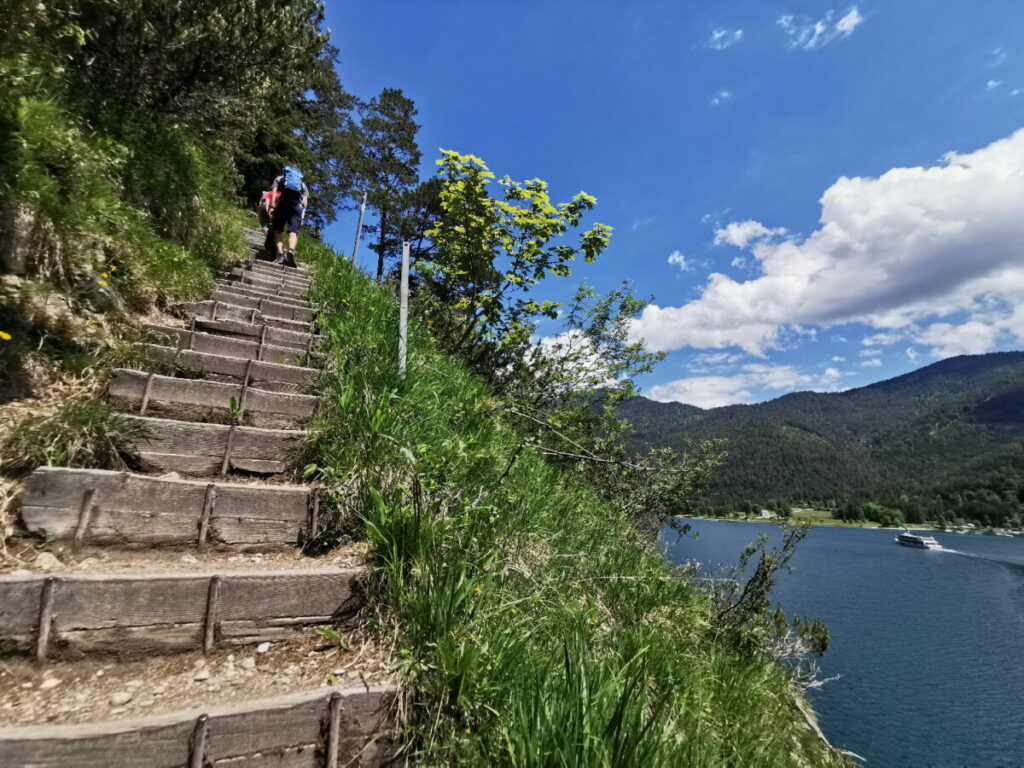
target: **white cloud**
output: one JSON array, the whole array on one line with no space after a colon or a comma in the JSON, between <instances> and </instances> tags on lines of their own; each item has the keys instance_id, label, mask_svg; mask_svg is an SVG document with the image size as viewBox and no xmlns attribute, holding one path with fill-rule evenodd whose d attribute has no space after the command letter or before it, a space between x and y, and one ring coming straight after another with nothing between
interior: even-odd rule
<instances>
[{"instance_id":1,"label":"white cloud","mask_svg":"<svg viewBox=\"0 0 1024 768\"><path fill-rule=\"evenodd\" d=\"M1024 88L1018 88L1010 91L1009 95L1015 97L1019 95L1024 92Z\"/></svg>"},{"instance_id":2,"label":"white cloud","mask_svg":"<svg viewBox=\"0 0 1024 768\"><path fill-rule=\"evenodd\" d=\"M747 355L725 352L720 352L716 353L702 353L695 356L692 361L695 364L706 366L712 366L731 365L736 363L743 359Z\"/></svg>"},{"instance_id":3,"label":"white cloud","mask_svg":"<svg viewBox=\"0 0 1024 768\"><path fill-rule=\"evenodd\" d=\"M798 18L793 15L784 15L777 20L777 24L784 30L789 37L788 47L806 50L812 50L823 47L836 40L848 37L864 22L864 18L855 7L837 19L837 11L829 11L821 19L815 20L805 16Z\"/></svg>"},{"instance_id":4,"label":"white cloud","mask_svg":"<svg viewBox=\"0 0 1024 768\"><path fill-rule=\"evenodd\" d=\"M742 256L738 256L731 259L730 266L737 268L746 268L747 264L747 260Z\"/></svg>"},{"instance_id":5,"label":"white cloud","mask_svg":"<svg viewBox=\"0 0 1024 768\"><path fill-rule=\"evenodd\" d=\"M732 404L753 402L757 393L766 391L773 395L797 389L836 390L835 384L844 374L836 368L828 368L819 375L804 374L792 366L762 363L753 363L742 366L740 373L730 376L704 376L684 378L650 388L647 396L656 401L667 402L673 401L695 405L702 408L712 408Z\"/></svg>"},{"instance_id":6,"label":"white cloud","mask_svg":"<svg viewBox=\"0 0 1024 768\"><path fill-rule=\"evenodd\" d=\"M630 231L637 231L646 228L655 222L656 218L654 215L635 220L630 225Z\"/></svg>"},{"instance_id":7,"label":"white cloud","mask_svg":"<svg viewBox=\"0 0 1024 768\"><path fill-rule=\"evenodd\" d=\"M995 68L1000 66L1006 62L1008 58L1008 54L1004 47L1000 46L995 48L990 52L988 66L991 68Z\"/></svg>"},{"instance_id":8,"label":"white cloud","mask_svg":"<svg viewBox=\"0 0 1024 768\"><path fill-rule=\"evenodd\" d=\"M689 271L693 269L692 263L688 261L687 257L679 251L675 249L669 256L667 260L669 264L675 265L679 267L681 271Z\"/></svg>"},{"instance_id":9,"label":"white cloud","mask_svg":"<svg viewBox=\"0 0 1024 768\"><path fill-rule=\"evenodd\" d=\"M760 275L740 281L718 273L711 273L700 297L681 306L649 305L633 323L632 334L656 350L737 346L758 357L778 344L782 330L794 326L826 327L860 321L880 331L894 332L929 318L933 323L954 312L981 310L985 297L997 297L1008 308L1024 302L1024 217L1020 213L1020 201L1024 199L1024 134L1024 130L969 154L949 153L940 164L925 168L895 168L876 178L841 178L823 194L819 228L807 237L768 238L764 233L777 232L758 222L737 222L716 232L716 242L746 245L758 262Z\"/></svg>"},{"instance_id":10,"label":"white cloud","mask_svg":"<svg viewBox=\"0 0 1024 768\"><path fill-rule=\"evenodd\" d=\"M842 356L835 355L830 359L834 362L845 362L846 358Z\"/></svg>"},{"instance_id":11,"label":"white cloud","mask_svg":"<svg viewBox=\"0 0 1024 768\"><path fill-rule=\"evenodd\" d=\"M711 98L710 103L713 106L719 106L731 100L734 94L729 90L725 89L721 89Z\"/></svg>"},{"instance_id":12,"label":"white cloud","mask_svg":"<svg viewBox=\"0 0 1024 768\"><path fill-rule=\"evenodd\" d=\"M989 325L976 320L972 320L958 326L947 323L934 323L922 332L918 338L920 343L930 346L932 357L945 358L961 355L980 354L990 351L994 346L1000 329L997 325Z\"/></svg>"},{"instance_id":13,"label":"white cloud","mask_svg":"<svg viewBox=\"0 0 1024 768\"><path fill-rule=\"evenodd\" d=\"M904 333L898 332L882 332L871 335L862 339L861 344L868 347L890 345L906 337Z\"/></svg>"},{"instance_id":14,"label":"white cloud","mask_svg":"<svg viewBox=\"0 0 1024 768\"><path fill-rule=\"evenodd\" d=\"M881 355L881 350L876 348L870 348L870 347L860 351L859 355L862 357L876 357Z\"/></svg>"},{"instance_id":15,"label":"white cloud","mask_svg":"<svg viewBox=\"0 0 1024 768\"><path fill-rule=\"evenodd\" d=\"M1003 84L1002 80L989 79L986 84L986 88L989 90L993 90L997 88Z\"/></svg>"},{"instance_id":16,"label":"white cloud","mask_svg":"<svg viewBox=\"0 0 1024 768\"><path fill-rule=\"evenodd\" d=\"M906 354L908 358L912 361L916 361L921 354L913 347L908 347L906 350Z\"/></svg>"},{"instance_id":17,"label":"white cloud","mask_svg":"<svg viewBox=\"0 0 1024 768\"><path fill-rule=\"evenodd\" d=\"M723 50L731 47L740 42L745 32L741 29L716 28L712 30L710 37L705 46L713 50Z\"/></svg>"},{"instance_id":18,"label":"white cloud","mask_svg":"<svg viewBox=\"0 0 1024 768\"><path fill-rule=\"evenodd\" d=\"M878 367L882 366L882 359L875 357L862 361L860 364L861 367Z\"/></svg>"},{"instance_id":19,"label":"white cloud","mask_svg":"<svg viewBox=\"0 0 1024 768\"><path fill-rule=\"evenodd\" d=\"M714 245L726 244L744 248L753 242L767 240L774 237L780 237L786 234L785 228L770 229L756 221L749 220L741 222L733 222L715 231Z\"/></svg>"}]
</instances>

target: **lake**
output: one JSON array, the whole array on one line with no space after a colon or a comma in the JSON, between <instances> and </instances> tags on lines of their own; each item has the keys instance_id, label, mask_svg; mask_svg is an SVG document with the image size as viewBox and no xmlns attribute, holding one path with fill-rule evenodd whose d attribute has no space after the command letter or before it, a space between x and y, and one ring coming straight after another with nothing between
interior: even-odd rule
<instances>
[{"instance_id":1,"label":"lake","mask_svg":"<svg viewBox=\"0 0 1024 768\"><path fill-rule=\"evenodd\" d=\"M792 560L793 573L780 575L774 595L786 610L825 621L833 643L820 664L825 676L842 676L810 694L826 736L834 743L865 757L868 766L897 767L1024 766L1024 538L933 533L945 550L915 550L894 544L895 530L819 527L811 530ZM778 535L777 525L692 520L696 540L667 531L664 537L672 561L696 560L708 565L735 562L743 547L763 533Z\"/></svg>"}]
</instances>

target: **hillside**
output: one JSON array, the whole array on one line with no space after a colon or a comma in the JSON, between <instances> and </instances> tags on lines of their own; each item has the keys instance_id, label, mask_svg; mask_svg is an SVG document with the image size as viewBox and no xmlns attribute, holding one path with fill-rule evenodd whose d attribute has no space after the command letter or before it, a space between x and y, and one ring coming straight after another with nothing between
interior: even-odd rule
<instances>
[{"instance_id":1,"label":"hillside","mask_svg":"<svg viewBox=\"0 0 1024 768\"><path fill-rule=\"evenodd\" d=\"M882 498L901 493L928 493L957 486L985 485L990 473L1024 468L1024 351L949 358L894 379L839 393L793 393L763 404L730 406L706 410L677 403L657 403L638 396L622 406L621 414L635 426L634 446L683 446L687 440L726 439L728 456L713 480L707 497L712 501L819 500L872 497Z\"/></svg>"}]
</instances>

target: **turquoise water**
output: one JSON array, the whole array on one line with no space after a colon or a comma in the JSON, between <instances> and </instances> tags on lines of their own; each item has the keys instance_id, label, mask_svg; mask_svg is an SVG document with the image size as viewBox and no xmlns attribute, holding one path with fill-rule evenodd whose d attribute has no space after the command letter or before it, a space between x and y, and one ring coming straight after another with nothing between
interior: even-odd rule
<instances>
[{"instance_id":1,"label":"turquoise water","mask_svg":"<svg viewBox=\"0 0 1024 768\"><path fill-rule=\"evenodd\" d=\"M810 695L830 741L865 757L868 765L887 768L1024 767L1024 538L934 533L946 551L916 550L894 544L895 531L820 527L811 530L793 558L793 573L781 575L774 595L789 612L824 619L833 641L821 664L825 676L842 675ZM698 540L665 533L669 557L675 562L694 560L707 564L734 563L742 548L763 533L778 534L774 525L693 520Z\"/></svg>"}]
</instances>

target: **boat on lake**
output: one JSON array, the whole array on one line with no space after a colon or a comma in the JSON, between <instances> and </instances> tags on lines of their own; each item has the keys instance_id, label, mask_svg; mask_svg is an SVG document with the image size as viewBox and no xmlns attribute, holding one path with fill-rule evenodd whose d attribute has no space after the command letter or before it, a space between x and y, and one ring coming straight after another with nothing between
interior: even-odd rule
<instances>
[{"instance_id":1,"label":"boat on lake","mask_svg":"<svg viewBox=\"0 0 1024 768\"><path fill-rule=\"evenodd\" d=\"M905 530L897 536L895 541L901 545L913 548L926 549L938 549L942 547L933 536L921 536L913 534Z\"/></svg>"}]
</instances>

